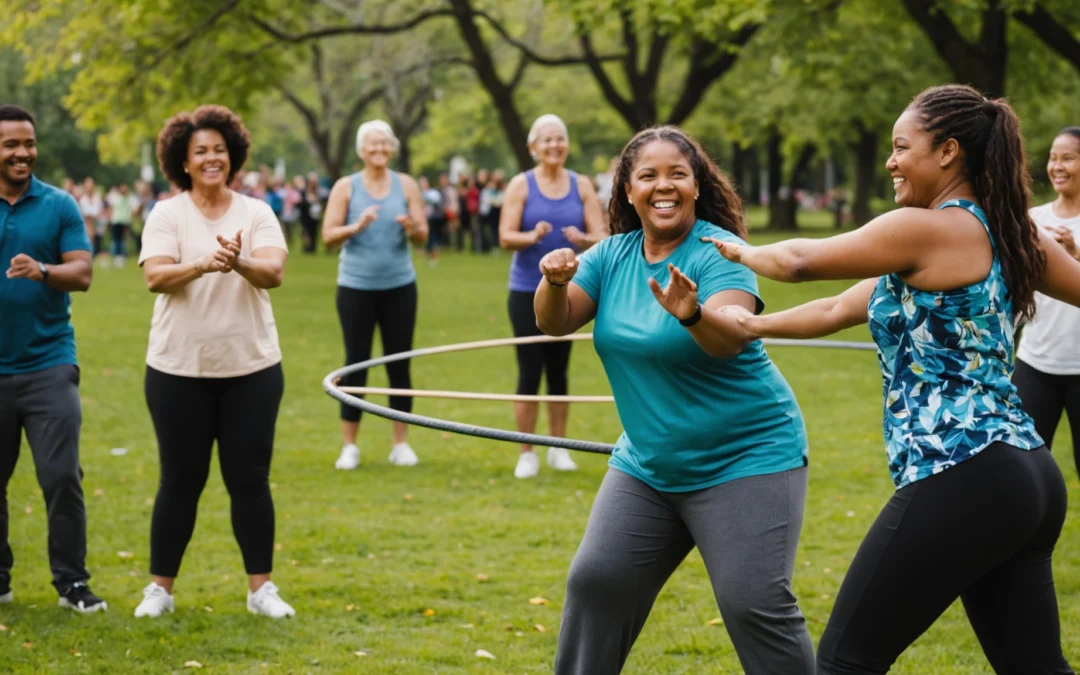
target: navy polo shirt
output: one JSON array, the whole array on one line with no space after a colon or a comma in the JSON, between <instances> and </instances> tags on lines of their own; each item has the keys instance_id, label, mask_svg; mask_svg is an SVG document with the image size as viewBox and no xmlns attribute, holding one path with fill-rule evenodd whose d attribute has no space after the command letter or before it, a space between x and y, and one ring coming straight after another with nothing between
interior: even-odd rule
<instances>
[{"instance_id":1,"label":"navy polo shirt","mask_svg":"<svg viewBox=\"0 0 1080 675\"><path fill-rule=\"evenodd\" d=\"M60 264L64 253L80 250L92 251L81 213L73 197L65 192L31 177L30 187L13 205L0 198L0 376L34 372L62 364L77 364L73 326L70 322L70 294L49 287L46 283L27 279L10 279L4 274L17 254L25 254L37 261L49 264Z\"/></svg>"}]
</instances>

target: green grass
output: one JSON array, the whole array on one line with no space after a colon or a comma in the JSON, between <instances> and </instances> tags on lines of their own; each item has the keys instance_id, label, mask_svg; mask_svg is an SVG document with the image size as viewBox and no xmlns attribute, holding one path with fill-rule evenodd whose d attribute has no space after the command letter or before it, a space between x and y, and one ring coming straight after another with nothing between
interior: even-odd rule
<instances>
[{"instance_id":1,"label":"green grass","mask_svg":"<svg viewBox=\"0 0 1080 675\"><path fill-rule=\"evenodd\" d=\"M278 537L275 580L299 612L294 620L275 622L246 613L244 572L229 522L227 497L216 466L201 502L199 521L176 587L177 613L157 620L135 620L131 615L147 582L149 523L158 474L155 439L141 389L152 300L135 268L98 270L91 293L75 298L74 313L83 378L84 419L82 449L89 522L89 562L93 588L111 603L107 615L82 616L58 608L49 580L43 503L26 449L9 490L16 604L0 607L0 669L18 672L110 673L182 671L192 659L214 672L243 673L539 673L552 671L566 576L606 464L603 457L576 455L582 470L521 483L512 477L517 448L497 442L415 428L411 440L422 460L413 470L389 466L389 422L368 416L362 426L363 465L353 473L332 468L340 446L335 402L321 392L320 379L344 358L333 300L336 260L293 254L284 287L272 293L287 374L272 475ZM806 417L811 443L811 484L794 585L816 643L823 629L839 585L862 537L891 492L880 431L880 379L872 353L776 348L771 353L795 390ZM738 663L724 628L705 624L718 616L702 561L695 551L668 582L631 656L625 673L737 673ZM508 257L446 256L435 270L419 265L420 315L416 345L428 346L511 335L504 304ZM512 392L515 380L513 352L503 349L443 355L413 362L414 384L423 388ZM894 673L989 673L989 668L958 605L900 658ZM1080 664L1080 515L1075 498L1055 560L1065 653ZM424 399L415 404L419 414L512 429L510 405ZM621 429L613 406L574 407L569 432L576 438L612 441ZM570 377L574 393L608 394L604 373L589 343L575 345ZM761 292L772 311L836 291L844 284L828 283L788 286L764 282ZM1057 452L1073 497L1080 486L1070 461ZM840 337L868 340L862 327ZM497 661L477 659L477 648L494 653ZM386 384L384 373L376 370L371 383ZM109 455L118 446L130 450L124 457ZM545 606L528 603L537 595L550 601Z\"/></svg>"}]
</instances>

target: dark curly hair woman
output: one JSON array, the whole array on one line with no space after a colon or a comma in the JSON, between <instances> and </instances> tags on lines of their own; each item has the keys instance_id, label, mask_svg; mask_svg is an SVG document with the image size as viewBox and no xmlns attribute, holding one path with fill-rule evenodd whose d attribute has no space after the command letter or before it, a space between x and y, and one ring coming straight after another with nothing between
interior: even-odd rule
<instances>
[{"instance_id":1,"label":"dark curly hair woman","mask_svg":"<svg viewBox=\"0 0 1080 675\"><path fill-rule=\"evenodd\" d=\"M794 394L758 341L748 344L747 331L723 309L734 306L753 313L763 308L753 272L721 258L698 241L704 237L740 243L746 235L741 204L728 180L696 142L679 129L667 126L640 131L626 146L618 162L610 208L612 234L579 257L568 247L550 252L539 262L542 275L534 306L538 326L549 335L568 335L595 318L594 341L610 383L624 428L595 501L584 538L571 566L555 670L561 675L607 675L619 672L663 584L695 545L702 554L729 634L746 674L813 674L813 644L791 588L795 553L801 530L808 476L806 431Z\"/></svg>"},{"instance_id":2,"label":"dark curly hair woman","mask_svg":"<svg viewBox=\"0 0 1080 675\"><path fill-rule=\"evenodd\" d=\"M151 581L134 615L152 617L174 610L173 585L195 524L198 501L209 473L212 448L216 440L222 474L231 499L232 523L249 579L247 606L250 612L278 618L295 614L270 580L274 546L274 509L268 481L277 415L284 385L279 344L268 290L282 284L287 250L281 227L268 203L233 192L228 186L246 159L250 141L241 119L223 106L204 106L168 119L157 140L158 158L164 174L183 191L155 206L145 224L140 262L150 291L158 294L151 323L144 390L158 440L162 475L151 521Z\"/></svg>"},{"instance_id":3,"label":"dark curly hair woman","mask_svg":"<svg viewBox=\"0 0 1080 675\"><path fill-rule=\"evenodd\" d=\"M884 380L884 432L888 463L896 490L864 539L846 575L818 649L819 674L882 673L959 597L995 673L1073 673L1062 654L1051 558L1065 518L1067 497L1064 479L1012 385L1015 325L1034 310L1034 291L1080 306L1080 265L1050 236L1040 236L1030 216L1030 181L1017 117L1006 101L986 98L969 86L947 85L922 91L893 124L893 151L886 164L901 208L885 214L853 232L816 241L794 240L756 248L719 241L721 254L767 277L783 281L823 279L864 279L843 294L772 315L739 317L752 336L814 338L869 322Z\"/></svg>"}]
</instances>

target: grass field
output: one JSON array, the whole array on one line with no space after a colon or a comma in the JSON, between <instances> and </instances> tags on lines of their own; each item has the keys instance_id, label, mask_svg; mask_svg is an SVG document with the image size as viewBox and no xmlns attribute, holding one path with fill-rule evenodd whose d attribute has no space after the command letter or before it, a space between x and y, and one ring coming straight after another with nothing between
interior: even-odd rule
<instances>
[{"instance_id":1,"label":"grass field","mask_svg":"<svg viewBox=\"0 0 1080 675\"><path fill-rule=\"evenodd\" d=\"M16 603L0 607L0 671L77 673L180 672L193 660L209 671L227 673L544 673L552 670L567 573L605 467L604 457L576 455L581 471L557 475L543 468L538 480L515 481L516 446L415 428L410 439L422 462L411 470L389 466L389 422L367 416L362 427L362 466L352 473L332 469L340 446L335 403L320 388L321 377L341 364L343 353L333 299L336 259L293 254L283 287L272 293L287 374L271 480L279 525L275 580L299 615L278 623L246 613L243 565L231 532L227 497L216 466L201 502L199 521L176 587L177 613L157 620L135 620L131 614L147 581L149 525L158 474L156 446L142 391L145 349L152 301L136 268L96 270L93 288L74 302L84 408L82 448L89 526L91 587L110 602L109 613L83 617L59 608L49 582L43 503L26 449L9 489ZM872 353L775 348L772 355L796 392L807 420L811 447L811 483L794 584L816 643L823 629L839 585L862 536L891 492L880 431L881 379ZM627 665L626 674L738 673L739 664L723 627L707 624L719 616L701 558L693 552L663 590ZM419 264L420 310L417 347L511 336L505 308L508 257L447 255L436 269ZM900 658L894 673L941 675L991 672L958 604ZM512 392L516 376L511 349L438 356L413 362L415 387ZM1054 562L1066 654L1080 665L1080 485L1066 452L1057 452L1074 500ZM509 404L417 400L418 413L496 427L513 428ZM613 405L572 408L569 434L576 438L613 441L621 430ZM603 371L589 343L575 345L570 371L573 394L609 394ZM763 282L761 291L771 311L836 291L845 285L832 283L791 286ZM841 337L868 340L862 327ZM385 386L385 374L377 370L370 383ZM493 661L474 656L479 648L496 655ZM111 448L127 448L125 456L111 456ZM1067 448L1066 428L1056 440Z\"/></svg>"}]
</instances>

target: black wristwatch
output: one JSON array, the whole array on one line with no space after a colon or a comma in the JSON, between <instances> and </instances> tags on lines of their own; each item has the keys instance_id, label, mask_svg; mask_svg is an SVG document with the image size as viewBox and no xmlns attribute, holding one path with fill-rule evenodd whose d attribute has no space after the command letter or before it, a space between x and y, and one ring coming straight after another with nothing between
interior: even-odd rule
<instances>
[{"instance_id":1,"label":"black wristwatch","mask_svg":"<svg viewBox=\"0 0 1080 675\"><path fill-rule=\"evenodd\" d=\"M702 307L699 302L695 311L691 316L686 319L679 319L679 324L685 327L691 327L697 324L702 319Z\"/></svg>"},{"instance_id":2,"label":"black wristwatch","mask_svg":"<svg viewBox=\"0 0 1080 675\"><path fill-rule=\"evenodd\" d=\"M48 277L49 273L48 266L43 262L39 262L38 265L40 271L42 275L42 281L45 281Z\"/></svg>"}]
</instances>

